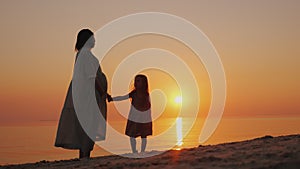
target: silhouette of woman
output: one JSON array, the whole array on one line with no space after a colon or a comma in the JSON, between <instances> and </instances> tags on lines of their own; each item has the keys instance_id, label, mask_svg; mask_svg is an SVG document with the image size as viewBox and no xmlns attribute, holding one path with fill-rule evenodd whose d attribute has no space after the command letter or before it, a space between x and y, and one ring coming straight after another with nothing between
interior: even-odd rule
<instances>
[{"instance_id":1,"label":"silhouette of woman","mask_svg":"<svg viewBox=\"0 0 300 169\"><path fill-rule=\"evenodd\" d=\"M91 49L95 46L95 41L93 32L88 29L84 29L78 32L76 46L75 44L76 56L75 63L82 57L86 58L89 62L84 62L80 64L85 68L82 71L83 73L89 72L92 74L82 74L92 78L92 82L95 81L95 94L98 106L105 120L105 124L99 124L98 125L99 121L89 121L95 130L101 130L99 131L96 139L96 135L92 135L92 139L90 134L89 136L83 128L78 118L78 114L76 114L75 109L73 104L72 89L72 80L70 83L64 105L62 109L55 142L55 147L61 147L67 149L79 149L79 158L89 158L94 146L94 142L93 140L97 139L97 141L104 140L106 132L106 117L107 107L106 103L107 91L107 81L106 77L102 72L98 59L92 54ZM89 119L93 119L95 115L86 113L84 116L90 116ZM96 71L88 70L92 67L96 68L97 72ZM74 75L73 78L74 81Z\"/></svg>"}]
</instances>

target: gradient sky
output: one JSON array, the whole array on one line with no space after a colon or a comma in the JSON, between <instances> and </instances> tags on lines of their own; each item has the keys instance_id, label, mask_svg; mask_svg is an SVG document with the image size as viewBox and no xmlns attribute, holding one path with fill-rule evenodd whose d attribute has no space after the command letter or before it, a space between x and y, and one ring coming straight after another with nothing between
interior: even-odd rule
<instances>
[{"instance_id":1,"label":"gradient sky","mask_svg":"<svg viewBox=\"0 0 300 169\"><path fill-rule=\"evenodd\" d=\"M0 6L0 18L1 22L0 41L1 52L0 57L0 124L15 122L42 120L58 120L72 72L75 54L74 47L76 35L81 28L89 28L95 31L111 21L125 15L140 12L165 12L185 18L200 28L208 37L214 45L220 56L225 70L227 81L227 98L224 117L242 116L249 117L287 117L300 115L300 80L299 75L300 57L300 1L295 0L279 1L272 0L258 1L242 1L238 0L220 1L181 1L175 0L163 1L118 1L114 0L108 1L64 1L60 2L32 0L25 1L3 0ZM153 43L147 43L143 47L152 47L159 44L161 48L167 48L179 55L183 50L187 52L182 54L183 59L192 64L194 60L183 47L173 40L167 38L151 36L142 38ZM209 98L209 83L204 69L198 70L190 66L203 86L199 89L205 92L200 97ZM137 37L120 44L119 49L125 48L123 54L119 51L118 55L126 55L126 48L137 49L143 45L144 41ZM101 62L103 70L110 80L110 65ZM154 86L160 83L160 79L154 79L149 82ZM155 44L155 40L170 41L167 46L162 43ZM207 106L210 102L207 98L202 104ZM143 43L138 48L133 45Z\"/></svg>"}]
</instances>

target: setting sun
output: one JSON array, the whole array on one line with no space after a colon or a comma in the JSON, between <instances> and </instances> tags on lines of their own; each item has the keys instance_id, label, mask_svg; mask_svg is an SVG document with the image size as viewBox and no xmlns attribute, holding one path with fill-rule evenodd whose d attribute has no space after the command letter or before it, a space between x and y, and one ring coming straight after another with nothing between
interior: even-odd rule
<instances>
[{"instance_id":1,"label":"setting sun","mask_svg":"<svg viewBox=\"0 0 300 169\"><path fill-rule=\"evenodd\" d=\"M182 103L182 97L180 96L176 96L174 100L176 102L174 103L180 104L178 103Z\"/></svg>"}]
</instances>

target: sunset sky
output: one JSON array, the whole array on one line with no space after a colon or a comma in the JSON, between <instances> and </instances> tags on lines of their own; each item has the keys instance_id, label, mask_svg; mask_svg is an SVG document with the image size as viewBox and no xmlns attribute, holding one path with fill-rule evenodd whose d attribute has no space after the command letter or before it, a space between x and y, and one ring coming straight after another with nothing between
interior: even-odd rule
<instances>
[{"instance_id":1,"label":"sunset sky","mask_svg":"<svg viewBox=\"0 0 300 169\"><path fill-rule=\"evenodd\" d=\"M0 6L1 29L0 34L0 46L1 50L0 59L0 124L15 123L42 120L58 120L72 74L75 53L74 48L77 32L83 28L89 28L94 31L113 20L123 16L139 12L160 12L172 14L186 19L195 25L205 33L214 45L219 54L225 70L227 85L227 94L224 117L291 117L300 116L300 78L299 74L300 58L300 1L295 0L279 1L272 0L258 1L242 1L238 0L220 1L162 1L157 0L147 1L132 0L128 1L47 1L31 0L25 1L3 0ZM115 46L100 64L110 83L114 68L122 58L137 50L153 47L169 50L178 55L189 64L197 80L200 90L200 111L207 112L211 96L209 79L205 69L190 50L181 43L171 38L155 35L145 35L130 38ZM175 84L164 72L148 71L151 90L157 87L168 89L164 80L169 78L168 82ZM175 97L169 90L170 97ZM172 91L178 92L178 88Z\"/></svg>"}]
</instances>

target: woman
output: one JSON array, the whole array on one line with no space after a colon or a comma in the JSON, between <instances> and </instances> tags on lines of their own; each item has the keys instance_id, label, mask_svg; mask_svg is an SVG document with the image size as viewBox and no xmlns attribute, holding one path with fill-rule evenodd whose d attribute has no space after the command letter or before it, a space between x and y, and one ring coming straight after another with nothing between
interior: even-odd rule
<instances>
[{"instance_id":1,"label":"woman","mask_svg":"<svg viewBox=\"0 0 300 169\"><path fill-rule=\"evenodd\" d=\"M106 105L107 87L107 80L101 69L98 59L92 54L91 49L94 47L95 43L93 32L88 29L83 29L78 33L75 48L77 53L75 62L73 78L69 86L65 102L61 114L56 137L55 146L67 149L79 149L79 158L90 158L90 153L93 149L95 140L99 141L105 139L106 129L106 113L107 109ZM76 98L78 94L74 94L77 90L80 93L84 93L85 97L89 95L89 99L84 99L83 101L87 108L90 108L96 95L96 99L98 106L96 106L98 110L94 110L90 114L91 110L83 111L78 108L78 104ZM93 90L86 90L86 87L77 88L79 87L74 83L79 76L84 80L82 84L92 85ZM88 92L91 91L95 91L94 93L90 94ZM76 105L72 104L76 101ZM84 103L79 102L79 105ZM97 112L100 110L101 114Z\"/></svg>"}]
</instances>

